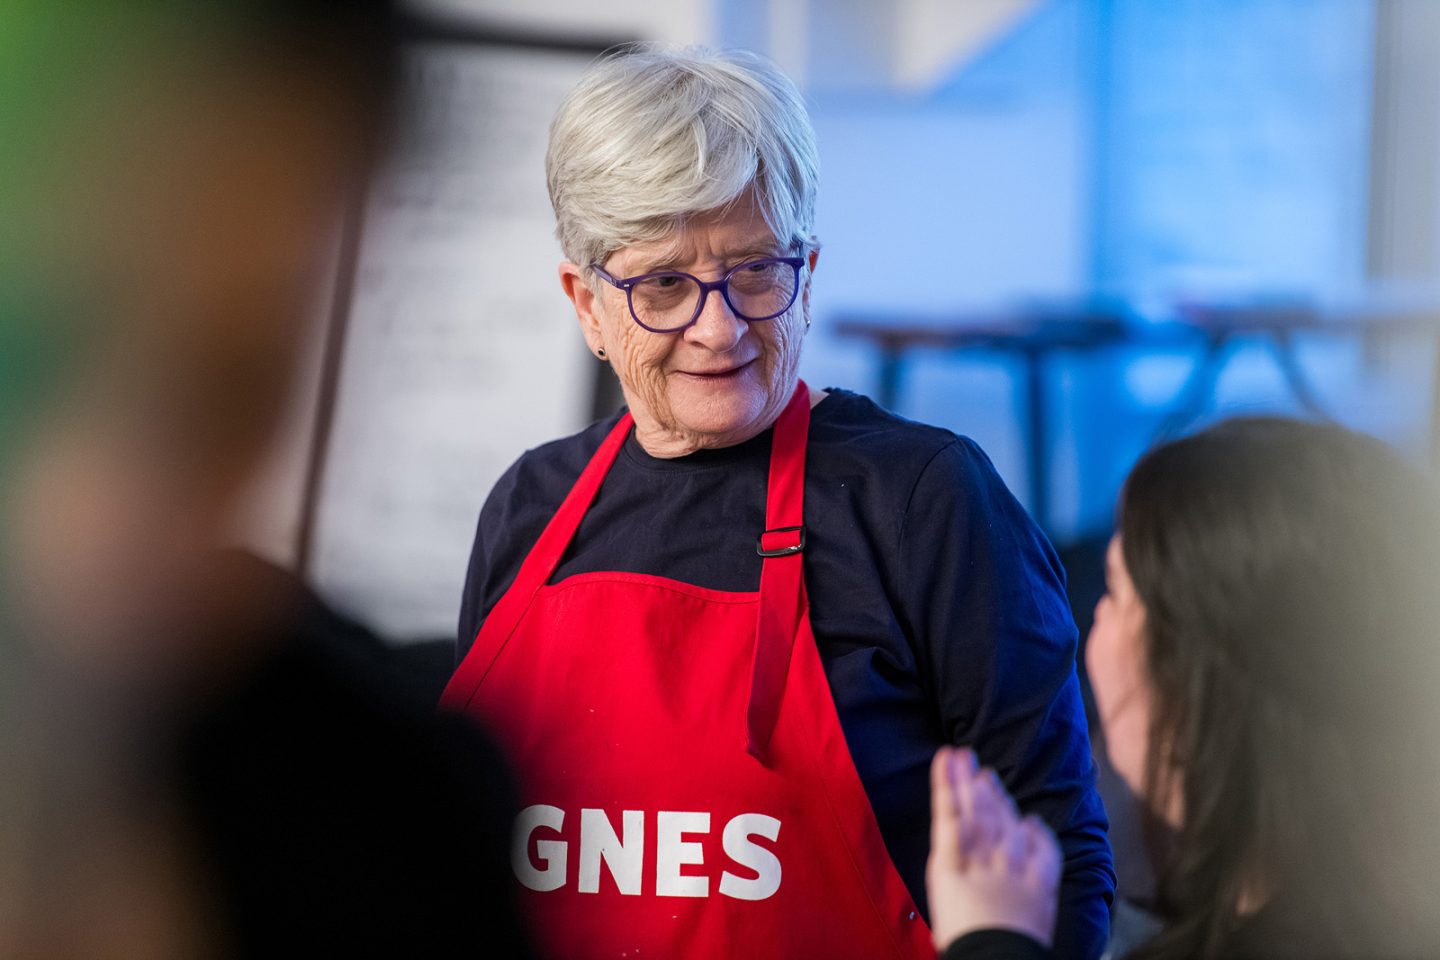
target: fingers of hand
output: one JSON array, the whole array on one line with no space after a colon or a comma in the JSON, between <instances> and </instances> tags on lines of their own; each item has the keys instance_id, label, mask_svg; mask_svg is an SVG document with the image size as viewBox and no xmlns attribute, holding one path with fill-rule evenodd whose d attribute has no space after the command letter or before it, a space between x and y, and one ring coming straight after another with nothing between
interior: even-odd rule
<instances>
[{"instance_id":1,"label":"fingers of hand","mask_svg":"<svg viewBox=\"0 0 1440 960\"><path fill-rule=\"evenodd\" d=\"M1002 827L1008 830L1014 827L1019 821L1019 816L1012 797L1000 781L998 776L992 768L985 768L983 775L986 791L993 800L993 804Z\"/></svg>"},{"instance_id":2,"label":"fingers of hand","mask_svg":"<svg viewBox=\"0 0 1440 960\"><path fill-rule=\"evenodd\" d=\"M978 854L981 840L981 827L976 815L976 789L977 765L973 752L966 748L951 753L947 769L955 798L959 832L959 846L962 866Z\"/></svg>"},{"instance_id":3,"label":"fingers of hand","mask_svg":"<svg viewBox=\"0 0 1440 960\"><path fill-rule=\"evenodd\" d=\"M1033 816L1021 819L1014 803L992 768L980 768L972 750L942 748L933 760L931 770L932 806L932 853L937 859L935 864L965 870L982 865L994 865L1015 872L1036 871L1059 881L1059 847L1043 822Z\"/></svg>"},{"instance_id":4,"label":"fingers of hand","mask_svg":"<svg viewBox=\"0 0 1440 960\"><path fill-rule=\"evenodd\" d=\"M945 747L938 750L931 764L931 849L932 857L939 865L958 868L961 863L960 815L957 806L957 798L950 775L950 768L955 750Z\"/></svg>"},{"instance_id":5,"label":"fingers of hand","mask_svg":"<svg viewBox=\"0 0 1440 960\"><path fill-rule=\"evenodd\" d=\"M1045 890L1058 887L1062 865L1062 856L1058 842L1046 824L1033 814L1026 817L1020 822L1018 831L1025 835L1027 852L1027 868Z\"/></svg>"},{"instance_id":6,"label":"fingers of hand","mask_svg":"<svg viewBox=\"0 0 1440 960\"><path fill-rule=\"evenodd\" d=\"M1009 800L993 771L987 769L972 778L972 815L975 830L973 852L975 856L989 858L1002 845L1010 823L1014 821L1015 815Z\"/></svg>"},{"instance_id":7,"label":"fingers of hand","mask_svg":"<svg viewBox=\"0 0 1440 960\"><path fill-rule=\"evenodd\" d=\"M1017 874L1023 873L1029 864L1033 847L1032 831L1026 830L1021 821L1013 821L1006 831L1000 852L1005 857L1006 865L1010 872Z\"/></svg>"}]
</instances>

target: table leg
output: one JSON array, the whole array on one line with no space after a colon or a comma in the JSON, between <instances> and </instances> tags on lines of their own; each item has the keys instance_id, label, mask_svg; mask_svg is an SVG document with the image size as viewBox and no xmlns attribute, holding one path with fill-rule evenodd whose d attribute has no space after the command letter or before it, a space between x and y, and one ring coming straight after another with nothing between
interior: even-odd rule
<instances>
[{"instance_id":1,"label":"table leg","mask_svg":"<svg viewBox=\"0 0 1440 960\"><path fill-rule=\"evenodd\" d=\"M1327 422L1332 419L1322 406L1314 389L1294 352L1294 341L1288 331L1274 330L1270 338L1271 347L1289 389L1305 410L1316 418Z\"/></svg>"},{"instance_id":2,"label":"table leg","mask_svg":"<svg viewBox=\"0 0 1440 960\"><path fill-rule=\"evenodd\" d=\"M882 346L877 400L882 408L896 413L904 375L903 350L898 347Z\"/></svg>"},{"instance_id":3,"label":"table leg","mask_svg":"<svg viewBox=\"0 0 1440 960\"><path fill-rule=\"evenodd\" d=\"M1048 394L1046 390L1044 352L1035 348L1024 351L1027 401L1027 465L1031 515L1043 530L1050 531L1050 475L1048 421Z\"/></svg>"},{"instance_id":4,"label":"table leg","mask_svg":"<svg viewBox=\"0 0 1440 960\"><path fill-rule=\"evenodd\" d=\"M1231 338L1228 333L1209 334L1204 352L1179 392L1180 399L1162 421L1154 436L1157 443L1177 437L1197 420L1212 397L1217 379L1224 366Z\"/></svg>"},{"instance_id":5,"label":"table leg","mask_svg":"<svg viewBox=\"0 0 1440 960\"><path fill-rule=\"evenodd\" d=\"M1436 336L1436 351L1435 366L1432 372L1432 395L1430 425L1430 453L1432 466L1440 470L1440 335Z\"/></svg>"}]
</instances>

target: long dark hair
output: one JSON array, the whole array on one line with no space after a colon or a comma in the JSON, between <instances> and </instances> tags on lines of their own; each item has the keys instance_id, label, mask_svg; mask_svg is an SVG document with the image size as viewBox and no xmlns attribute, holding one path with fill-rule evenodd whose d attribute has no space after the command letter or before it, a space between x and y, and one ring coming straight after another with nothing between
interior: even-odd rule
<instances>
[{"instance_id":1,"label":"long dark hair","mask_svg":"<svg viewBox=\"0 0 1440 960\"><path fill-rule=\"evenodd\" d=\"M1155 710L1151 723L1146 791L1151 810L1165 810L1178 789L1184 825L1164 843L1154 843L1158 904L1168 923L1163 933L1135 956L1155 959L1232 956L1253 907L1269 922L1249 924L1283 942L1248 943L1245 949L1290 956L1440 956L1440 917L1432 884L1440 875L1440 817L1436 667L1440 635L1440 489L1382 442L1339 427L1281 419L1240 419L1154 449L1134 468L1121 498L1119 522L1124 561L1146 610L1146 657Z\"/></svg>"}]
</instances>

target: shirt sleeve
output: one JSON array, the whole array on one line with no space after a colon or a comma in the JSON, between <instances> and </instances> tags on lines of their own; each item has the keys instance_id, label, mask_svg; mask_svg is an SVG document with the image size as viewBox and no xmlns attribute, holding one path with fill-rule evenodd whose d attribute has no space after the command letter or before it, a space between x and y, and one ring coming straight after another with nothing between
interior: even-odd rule
<instances>
[{"instance_id":1,"label":"shirt sleeve","mask_svg":"<svg viewBox=\"0 0 1440 960\"><path fill-rule=\"evenodd\" d=\"M527 537L524 531L515 531L516 524L525 526L516 502L517 478L522 464L517 460L496 483L481 509L464 584L459 617L455 661L457 666L469 651L488 613L517 576L526 551L538 534Z\"/></svg>"},{"instance_id":2,"label":"shirt sleeve","mask_svg":"<svg viewBox=\"0 0 1440 960\"><path fill-rule=\"evenodd\" d=\"M982 764L993 767L1023 812L1041 815L1058 837L1065 856L1055 944L1056 957L1099 958L1107 939L1115 876L1075 666L1077 634L1064 589L1064 573L1054 549L1005 486L987 457L973 442L960 438L938 452L921 473L909 498L901 528L897 591L923 679L949 743L974 747Z\"/></svg>"}]
</instances>

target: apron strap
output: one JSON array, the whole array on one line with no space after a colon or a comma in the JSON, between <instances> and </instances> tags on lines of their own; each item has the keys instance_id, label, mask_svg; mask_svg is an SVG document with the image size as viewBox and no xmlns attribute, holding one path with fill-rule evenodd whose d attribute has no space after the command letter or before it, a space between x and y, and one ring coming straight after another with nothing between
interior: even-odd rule
<instances>
[{"instance_id":1,"label":"apron strap","mask_svg":"<svg viewBox=\"0 0 1440 960\"><path fill-rule=\"evenodd\" d=\"M757 551L763 557L750 691L747 708L747 751L764 764L784 693L793 646L807 602L803 576L804 527L803 518L805 459L810 417L809 388L800 380L794 394L774 426L767 493L766 528L757 541ZM550 580L629 434L634 422L629 412L623 416L603 442L527 556L515 580L489 613L470 653L465 657L447 687L441 704L444 709L465 710L541 587Z\"/></svg>"},{"instance_id":2,"label":"apron strap","mask_svg":"<svg viewBox=\"0 0 1440 960\"><path fill-rule=\"evenodd\" d=\"M444 709L464 710L528 608L536 592L547 583L559 564L581 522L594 500L633 426L633 417L627 411L604 440L528 554L513 583L491 610L475 640L476 647L464 658L446 689L441 705ZM482 640L489 642L485 649L479 649Z\"/></svg>"},{"instance_id":3,"label":"apron strap","mask_svg":"<svg viewBox=\"0 0 1440 960\"><path fill-rule=\"evenodd\" d=\"M808 602L804 585L803 554L806 539L803 518L805 462L811 405L808 386L800 380L793 396L775 424L769 472L765 530L760 536L756 548L762 559L756 638L747 716L747 751L763 763L767 763L769 743L778 717L794 643Z\"/></svg>"}]
</instances>

